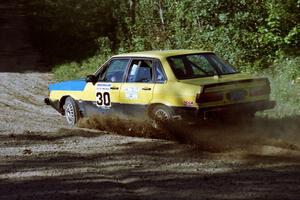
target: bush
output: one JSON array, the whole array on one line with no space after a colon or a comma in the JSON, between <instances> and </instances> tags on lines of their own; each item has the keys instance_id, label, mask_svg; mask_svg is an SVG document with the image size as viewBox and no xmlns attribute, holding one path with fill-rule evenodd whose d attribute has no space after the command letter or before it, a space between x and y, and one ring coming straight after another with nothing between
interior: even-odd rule
<instances>
[{"instance_id":1,"label":"bush","mask_svg":"<svg viewBox=\"0 0 300 200\"><path fill-rule=\"evenodd\" d=\"M273 66L268 69L264 71L264 74L269 77L271 84L272 94L272 98L276 100L277 104L276 108L267 112L263 113L271 117L281 117L295 115L300 115L300 83L296 83L296 79L300 76L300 57L295 58L283 58L277 61Z\"/></svg>"}]
</instances>

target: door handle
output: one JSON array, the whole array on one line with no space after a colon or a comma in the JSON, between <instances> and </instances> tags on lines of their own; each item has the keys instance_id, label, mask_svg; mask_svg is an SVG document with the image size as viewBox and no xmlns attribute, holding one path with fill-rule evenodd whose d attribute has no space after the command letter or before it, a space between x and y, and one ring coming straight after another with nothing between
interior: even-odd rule
<instances>
[{"instance_id":1,"label":"door handle","mask_svg":"<svg viewBox=\"0 0 300 200\"><path fill-rule=\"evenodd\" d=\"M148 91L152 89L148 87L144 87L144 88L141 89L144 90L148 90Z\"/></svg>"},{"instance_id":2,"label":"door handle","mask_svg":"<svg viewBox=\"0 0 300 200\"><path fill-rule=\"evenodd\" d=\"M118 90L120 88L118 87L112 87L109 89L114 90Z\"/></svg>"}]
</instances>

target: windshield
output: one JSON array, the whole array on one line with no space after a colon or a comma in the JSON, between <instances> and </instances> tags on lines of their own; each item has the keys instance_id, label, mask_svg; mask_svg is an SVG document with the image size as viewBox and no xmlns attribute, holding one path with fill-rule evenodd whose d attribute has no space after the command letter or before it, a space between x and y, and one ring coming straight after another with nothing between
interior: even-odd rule
<instances>
[{"instance_id":1,"label":"windshield","mask_svg":"<svg viewBox=\"0 0 300 200\"><path fill-rule=\"evenodd\" d=\"M168 61L177 79L188 79L218 75L223 75L237 73L237 72L233 67L217 56L214 54L211 53L207 54L194 54L175 56L167 58Z\"/></svg>"}]
</instances>

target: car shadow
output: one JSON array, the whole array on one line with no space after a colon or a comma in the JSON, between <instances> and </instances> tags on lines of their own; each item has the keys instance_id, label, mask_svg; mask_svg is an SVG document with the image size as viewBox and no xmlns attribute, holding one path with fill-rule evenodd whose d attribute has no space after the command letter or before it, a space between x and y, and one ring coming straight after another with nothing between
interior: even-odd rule
<instances>
[{"instance_id":1,"label":"car shadow","mask_svg":"<svg viewBox=\"0 0 300 200\"><path fill-rule=\"evenodd\" d=\"M151 141L153 142L135 142L122 145L117 149L103 152L88 154L61 152L61 154L43 155L33 158L22 159L1 164L0 199L7 199L298 199L300 195L300 179L299 160L286 160L279 157L275 159L265 156L259 158L251 156L239 163L234 161L227 162L223 160L218 162L219 158L186 145L180 145L168 142ZM13 173L17 174L12 178L4 178L9 176Z\"/></svg>"}]
</instances>

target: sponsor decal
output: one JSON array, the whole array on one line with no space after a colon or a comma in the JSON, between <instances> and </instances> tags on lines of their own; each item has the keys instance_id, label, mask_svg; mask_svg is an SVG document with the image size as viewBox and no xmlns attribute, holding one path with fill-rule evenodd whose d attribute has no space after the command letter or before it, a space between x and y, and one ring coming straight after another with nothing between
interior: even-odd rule
<instances>
[{"instance_id":1,"label":"sponsor decal","mask_svg":"<svg viewBox=\"0 0 300 200\"><path fill-rule=\"evenodd\" d=\"M136 87L129 87L125 88L125 97L128 99L137 99L138 97L138 88Z\"/></svg>"},{"instance_id":2,"label":"sponsor decal","mask_svg":"<svg viewBox=\"0 0 300 200\"><path fill-rule=\"evenodd\" d=\"M192 101L185 100L184 102L184 106L188 107L192 107L194 104L194 102Z\"/></svg>"}]
</instances>

